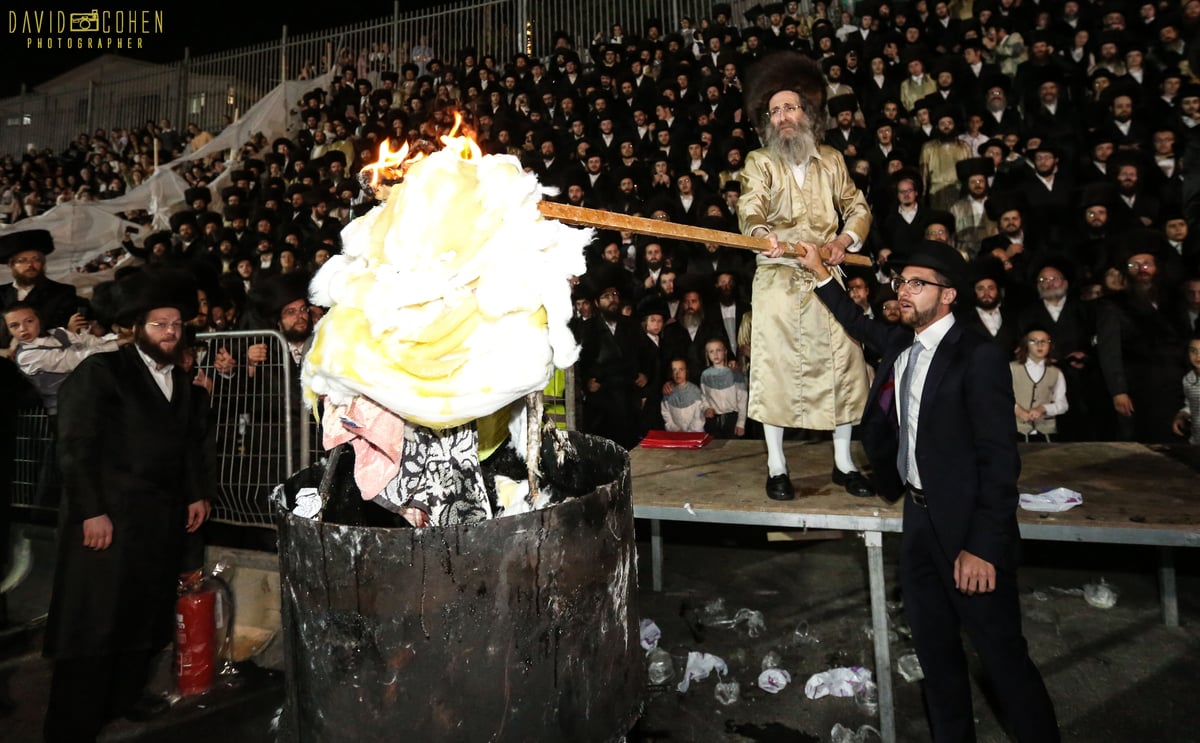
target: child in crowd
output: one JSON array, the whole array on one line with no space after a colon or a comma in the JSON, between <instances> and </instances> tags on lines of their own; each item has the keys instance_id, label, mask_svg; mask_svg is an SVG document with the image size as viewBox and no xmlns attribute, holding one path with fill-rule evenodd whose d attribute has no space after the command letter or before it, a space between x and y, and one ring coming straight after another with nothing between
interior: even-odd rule
<instances>
[{"instance_id":1,"label":"child in crowd","mask_svg":"<svg viewBox=\"0 0 1200 743\"><path fill-rule=\"evenodd\" d=\"M1196 425L1192 420L1194 413L1200 410L1200 334L1191 338L1188 343L1188 356L1191 367L1183 379L1184 406L1177 414L1174 420L1173 427L1174 432L1181 437L1187 435L1187 430L1190 425L1190 432L1189 443L1195 445L1200 444L1200 425Z\"/></svg>"},{"instance_id":2,"label":"child in crowd","mask_svg":"<svg viewBox=\"0 0 1200 743\"><path fill-rule=\"evenodd\" d=\"M639 367L647 377L647 383L641 388L642 402L642 430L663 430L664 423L661 411L663 379L663 353L661 343L661 335L668 311L666 303L657 295L648 295L639 302L637 312L640 317L643 334L639 339L638 359Z\"/></svg>"},{"instance_id":3,"label":"child in crowd","mask_svg":"<svg viewBox=\"0 0 1200 743\"><path fill-rule=\"evenodd\" d=\"M66 328L56 328L43 334L40 319L34 307L19 301L3 312L5 325L17 342L13 360L38 391L48 415L56 416L58 390L67 377L84 359L93 354L116 350L118 343L117 336L111 334L99 337L87 332L91 322L80 313L73 314Z\"/></svg>"},{"instance_id":4,"label":"child in crowd","mask_svg":"<svg viewBox=\"0 0 1200 743\"><path fill-rule=\"evenodd\" d=\"M688 381L688 370L687 361L682 358L676 358L671 361L671 369L673 388L670 394L665 396L661 404L661 411L666 431L701 433L705 431L705 404L704 397L699 387Z\"/></svg>"},{"instance_id":5,"label":"child in crowd","mask_svg":"<svg viewBox=\"0 0 1200 743\"><path fill-rule=\"evenodd\" d=\"M1057 433L1056 417L1068 411L1065 377L1058 368L1046 363L1052 349L1052 341L1048 332L1040 328L1031 328L1026 334L1017 351L1017 361L1010 363L1015 400L1015 411L1017 430L1027 441L1040 441L1051 442Z\"/></svg>"},{"instance_id":6,"label":"child in crowd","mask_svg":"<svg viewBox=\"0 0 1200 743\"><path fill-rule=\"evenodd\" d=\"M708 366L701 374L701 386L706 408L704 430L717 438L744 437L748 404L748 387L744 376L726 364L727 351L725 343L718 338L706 342L705 349Z\"/></svg>"}]
</instances>

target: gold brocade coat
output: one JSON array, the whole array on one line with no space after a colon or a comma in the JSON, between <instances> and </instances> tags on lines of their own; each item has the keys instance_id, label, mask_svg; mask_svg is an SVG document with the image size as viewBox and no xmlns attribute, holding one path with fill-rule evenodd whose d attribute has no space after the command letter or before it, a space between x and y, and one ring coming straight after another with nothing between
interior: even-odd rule
<instances>
[{"instance_id":1,"label":"gold brocade coat","mask_svg":"<svg viewBox=\"0 0 1200 743\"><path fill-rule=\"evenodd\" d=\"M777 426L830 430L843 423L858 424L868 400L868 373L862 350L845 332L813 291L816 277L792 258L769 259L759 254L753 283L749 418ZM802 189L787 164L763 148L749 154L741 175L742 192L738 205L741 232L750 235L757 226L773 230L781 242L804 241L821 247L842 232L851 232L863 240L869 232L872 218L866 201L850 178L841 154L824 144L810 160Z\"/></svg>"}]
</instances>

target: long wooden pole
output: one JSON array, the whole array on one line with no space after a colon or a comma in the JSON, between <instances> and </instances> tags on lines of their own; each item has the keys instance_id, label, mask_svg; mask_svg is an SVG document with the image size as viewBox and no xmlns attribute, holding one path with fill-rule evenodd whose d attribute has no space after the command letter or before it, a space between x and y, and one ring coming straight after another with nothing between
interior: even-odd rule
<instances>
[{"instance_id":1,"label":"long wooden pole","mask_svg":"<svg viewBox=\"0 0 1200 743\"><path fill-rule=\"evenodd\" d=\"M768 238L747 236L741 234L662 221L653 219L541 200L538 206L544 216L574 225L621 231L626 231L659 238L681 240L763 252L771 248ZM846 253L844 264L863 266L874 265L868 256L851 253ZM785 246L786 252L795 255L802 255L802 248L790 243Z\"/></svg>"}]
</instances>

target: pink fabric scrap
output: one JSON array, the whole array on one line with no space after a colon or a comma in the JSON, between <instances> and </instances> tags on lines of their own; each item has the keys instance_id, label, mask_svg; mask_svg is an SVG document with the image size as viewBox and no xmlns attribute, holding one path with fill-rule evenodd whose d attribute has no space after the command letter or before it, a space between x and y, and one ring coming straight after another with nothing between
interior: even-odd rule
<instances>
[{"instance_id":1,"label":"pink fabric scrap","mask_svg":"<svg viewBox=\"0 0 1200 743\"><path fill-rule=\"evenodd\" d=\"M404 419L367 398L359 396L347 406L334 406L326 410L322 427L324 448L328 450L350 441L355 453L355 479L364 500L374 499L399 472L405 424Z\"/></svg>"}]
</instances>

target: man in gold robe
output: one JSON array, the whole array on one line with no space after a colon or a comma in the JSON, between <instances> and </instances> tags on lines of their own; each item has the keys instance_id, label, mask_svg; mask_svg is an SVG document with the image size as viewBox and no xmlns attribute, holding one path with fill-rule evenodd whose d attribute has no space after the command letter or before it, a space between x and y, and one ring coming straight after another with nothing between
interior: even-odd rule
<instances>
[{"instance_id":1,"label":"man in gold robe","mask_svg":"<svg viewBox=\"0 0 1200 743\"><path fill-rule=\"evenodd\" d=\"M835 458L832 479L856 496L873 496L871 485L858 471L850 455L851 427L860 421L868 393L867 367L860 347L847 335L814 293L815 279L794 257L785 257L785 243L803 250L822 250L831 265L841 264L847 250L858 251L871 226L868 204L849 176L841 153L818 142L824 127L824 86L820 70L811 60L795 52L778 52L752 67L746 102L763 135L764 146L748 155L741 175L742 193L737 206L742 233L769 239L773 249L758 255L753 285L749 416L763 423L768 455L767 496L780 501L795 497L781 446L785 427L833 431Z\"/></svg>"}]
</instances>

